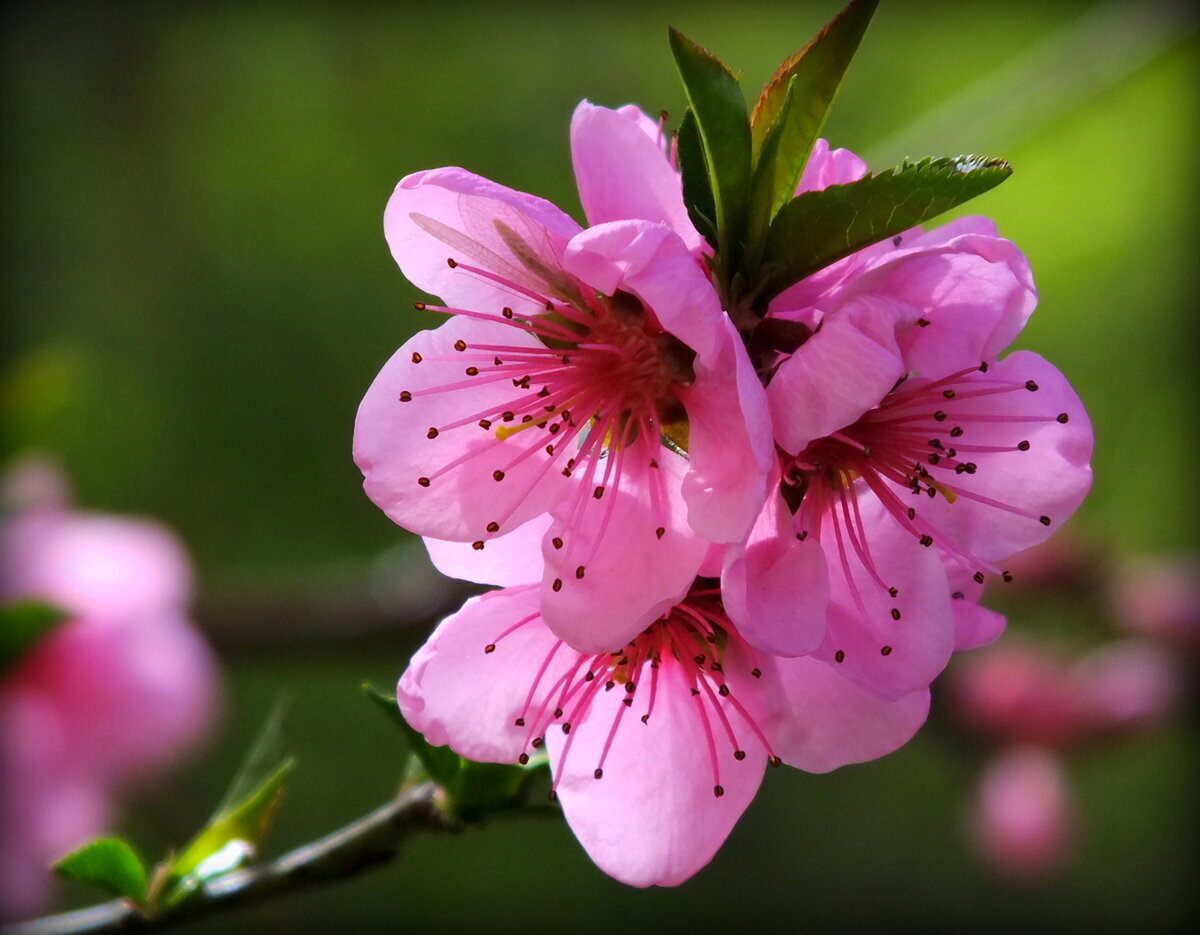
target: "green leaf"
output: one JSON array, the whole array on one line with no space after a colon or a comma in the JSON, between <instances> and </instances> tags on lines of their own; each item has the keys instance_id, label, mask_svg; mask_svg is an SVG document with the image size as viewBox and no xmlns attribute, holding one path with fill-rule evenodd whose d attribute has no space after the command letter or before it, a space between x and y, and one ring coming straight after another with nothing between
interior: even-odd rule
<instances>
[{"instance_id":1,"label":"green leaf","mask_svg":"<svg viewBox=\"0 0 1200 935\"><path fill-rule=\"evenodd\" d=\"M746 227L747 267L753 278L770 224L780 208L792 198L812 148L821 131L844 74L858 46L879 0L854 0L801 50L784 61L770 81L762 88L750 117L754 166Z\"/></svg>"},{"instance_id":2,"label":"green leaf","mask_svg":"<svg viewBox=\"0 0 1200 935\"><path fill-rule=\"evenodd\" d=\"M380 691L368 683L363 683L363 689L369 698L400 726L409 744L410 750L421 766L424 774L444 790L454 812L467 819L479 818L487 812L506 809L522 796L533 772L546 764L544 754L523 765L475 762L460 756L446 746L431 746L421 733L407 723L400 711L395 697Z\"/></svg>"},{"instance_id":3,"label":"green leaf","mask_svg":"<svg viewBox=\"0 0 1200 935\"><path fill-rule=\"evenodd\" d=\"M676 142L677 159L681 175L684 201L690 218L693 224L715 250L718 246L715 217L716 212L708 169L694 113L689 108L685 113L677 133Z\"/></svg>"},{"instance_id":4,"label":"green leaf","mask_svg":"<svg viewBox=\"0 0 1200 935\"><path fill-rule=\"evenodd\" d=\"M459 780L463 759L447 747L436 747L429 744L421 733L408 723L399 709L395 696L384 693L368 683L363 683L363 691L376 704L399 726L407 741L411 752L418 760L425 774L437 784L448 790L455 789Z\"/></svg>"},{"instance_id":5,"label":"green leaf","mask_svg":"<svg viewBox=\"0 0 1200 935\"><path fill-rule=\"evenodd\" d=\"M94 884L113 894L126 898L139 905L145 902L147 894L147 870L144 861L129 842L121 838L97 838L82 845L53 864L52 869L61 875Z\"/></svg>"},{"instance_id":6,"label":"green leaf","mask_svg":"<svg viewBox=\"0 0 1200 935\"><path fill-rule=\"evenodd\" d=\"M1011 174L1011 167L1004 160L969 156L929 158L850 183L802 194L783 206L770 226L754 303L760 308L786 288L822 268L854 252L931 219L998 185Z\"/></svg>"},{"instance_id":7,"label":"green leaf","mask_svg":"<svg viewBox=\"0 0 1200 935\"><path fill-rule=\"evenodd\" d=\"M751 143L749 120L744 97L737 79L719 59L672 28L669 34L670 44L698 130L713 195L719 252L725 269L736 268L736 252L739 248L750 175Z\"/></svg>"},{"instance_id":8,"label":"green leaf","mask_svg":"<svg viewBox=\"0 0 1200 935\"><path fill-rule=\"evenodd\" d=\"M0 607L0 673L8 673L48 632L70 617L65 611L37 601L25 600Z\"/></svg>"},{"instance_id":9,"label":"green leaf","mask_svg":"<svg viewBox=\"0 0 1200 935\"><path fill-rule=\"evenodd\" d=\"M267 778L277 770L281 762L286 758L284 737L286 716L286 702L276 701L251 745L238 770L213 814L213 819L231 811L250 796Z\"/></svg>"},{"instance_id":10,"label":"green leaf","mask_svg":"<svg viewBox=\"0 0 1200 935\"><path fill-rule=\"evenodd\" d=\"M263 727L223 800L206 825L167 867L160 880L156 879L153 895L163 893L162 900L167 906L175 906L206 881L235 869L253 857L268 829L296 763L295 758L282 756L283 705L277 704Z\"/></svg>"},{"instance_id":11,"label":"green leaf","mask_svg":"<svg viewBox=\"0 0 1200 935\"><path fill-rule=\"evenodd\" d=\"M783 62L773 77L762 89L751 114L752 146L756 165L761 165L767 157L766 142L776 124L783 122L782 137L765 170L760 172L764 184L770 187L771 214L791 197L813 144L819 135L848 65L858 46L879 0L854 0L824 27L806 46Z\"/></svg>"},{"instance_id":12,"label":"green leaf","mask_svg":"<svg viewBox=\"0 0 1200 935\"><path fill-rule=\"evenodd\" d=\"M754 169L747 210L745 268L752 270L758 265L771 220L785 201L791 198L795 187L795 179L789 184L778 175L785 162L779 158L779 149L787 128L793 119L789 103L794 93L796 82L794 76L788 83L785 93L783 108L766 136Z\"/></svg>"}]
</instances>

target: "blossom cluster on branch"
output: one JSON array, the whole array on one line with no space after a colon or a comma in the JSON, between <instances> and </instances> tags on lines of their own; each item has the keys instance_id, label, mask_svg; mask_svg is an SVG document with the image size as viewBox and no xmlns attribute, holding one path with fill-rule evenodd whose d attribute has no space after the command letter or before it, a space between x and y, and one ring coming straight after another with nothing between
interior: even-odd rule
<instances>
[{"instance_id":1,"label":"blossom cluster on branch","mask_svg":"<svg viewBox=\"0 0 1200 935\"><path fill-rule=\"evenodd\" d=\"M418 304L446 321L409 339L384 366L358 409L353 450L369 496L393 521L423 537L440 571L495 587L441 623L398 682L399 709L428 740L474 760L524 763L545 753L566 819L589 854L606 873L635 886L679 884L708 863L754 795L768 763L821 772L886 755L908 741L927 716L930 684L956 651L983 645L1000 634L1004 619L978 604L987 577L1006 577L1005 558L1042 541L1075 511L1090 486L1091 427L1080 400L1057 368L1028 350L1004 354L1034 310L1037 295L1026 259L985 217L965 217L927 231L919 223L1003 180L1008 165L972 157L917 163L872 176L858 157L816 135L873 4L853 3L766 85L750 113L723 64L676 33L671 42L691 105L676 134L635 107L577 106L569 141L586 227L544 200L452 167L419 172L400 181L385 210L385 237L404 276L441 301Z\"/></svg>"},{"instance_id":2,"label":"blossom cluster on branch","mask_svg":"<svg viewBox=\"0 0 1200 935\"><path fill-rule=\"evenodd\" d=\"M153 520L87 513L70 505L65 481L54 466L31 456L11 467L4 479L0 533L0 607L3 611L4 660L0 689L0 825L4 830L0 854L0 920L36 913L49 900L52 878L46 866L76 844L110 826L117 796L162 774L207 733L216 712L219 678L214 656L187 614L193 575L183 547L174 533Z\"/></svg>"}]
</instances>

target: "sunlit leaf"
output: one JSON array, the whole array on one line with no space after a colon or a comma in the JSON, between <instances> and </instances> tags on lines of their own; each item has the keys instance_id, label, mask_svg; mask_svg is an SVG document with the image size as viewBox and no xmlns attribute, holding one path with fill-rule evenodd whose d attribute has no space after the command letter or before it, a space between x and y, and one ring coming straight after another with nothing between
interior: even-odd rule
<instances>
[{"instance_id":1,"label":"sunlit leaf","mask_svg":"<svg viewBox=\"0 0 1200 935\"><path fill-rule=\"evenodd\" d=\"M208 880L235 869L254 857L269 827L295 765L295 758L282 756L282 736L283 708L278 704L263 727L221 804L206 825L155 881L155 889L167 906L176 905Z\"/></svg>"},{"instance_id":2,"label":"sunlit leaf","mask_svg":"<svg viewBox=\"0 0 1200 935\"><path fill-rule=\"evenodd\" d=\"M694 118L705 158L713 198L719 250L723 255L726 268L731 268L736 259L731 255L738 247L750 177L751 142L749 120L744 97L736 78L722 61L672 28L670 32L670 43Z\"/></svg>"},{"instance_id":3,"label":"sunlit leaf","mask_svg":"<svg viewBox=\"0 0 1200 935\"><path fill-rule=\"evenodd\" d=\"M905 165L857 181L799 195L783 207L772 223L766 243L755 300L760 309L770 299L794 283L849 254L937 216L998 185L1012 173L1009 164L1003 160L974 156L930 158Z\"/></svg>"},{"instance_id":4,"label":"sunlit leaf","mask_svg":"<svg viewBox=\"0 0 1200 935\"><path fill-rule=\"evenodd\" d=\"M147 870L144 861L129 842L121 838L99 838L88 842L65 856L53 864L53 870L61 875L94 884L113 894L126 898L140 905L145 901L147 893Z\"/></svg>"},{"instance_id":5,"label":"sunlit leaf","mask_svg":"<svg viewBox=\"0 0 1200 935\"><path fill-rule=\"evenodd\" d=\"M788 105L797 82L792 77L786 88L783 108L765 138L754 167L747 207L745 266L751 270L757 266L771 221L781 204L793 195L795 180L789 184L778 175L785 162L779 158L779 149L787 128L793 119L793 111Z\"/></svg>"},{"instance_id":6,"label":"sunlit leaf","mask_svg":"<svg viewBox=\"0 0 1200 935\"><path fill-rule=\"evenodd\" d=\"M857 48L879 0L854 0L802 49L784 61L770 81L762 89L751 114L752 144L756 168L755 186L767 189L757 197L769 204L768 220L792 195L813 144L819 135L847 67ZM777 145L769 152L767 142L774 131L780 135Z\"/></svg>"},{"instance_id":7,"label":"sunlit leaf","mask_svg":"<svg viewBox=\"0 0 1200 935\"><path fill-rule=\"evenodd\" d=\"M0 607L0 673L5 673L12 667L50 631L67 619L69 615L58 609L42 602L26 600Z\"/></svg>"},{"instance_id":8,"label":"sunlit leaf","mask_svg":"<svg viewBox=\"0 0 1200 935\"><path fill-rule=\"evenodd\" d=\"M286 757L284 734L286 715L286 703L277 700L260 729L221 801L214 812L213 818L230 811L247 798L267 777L275 772Z\"/></svg>"}]
</instances>

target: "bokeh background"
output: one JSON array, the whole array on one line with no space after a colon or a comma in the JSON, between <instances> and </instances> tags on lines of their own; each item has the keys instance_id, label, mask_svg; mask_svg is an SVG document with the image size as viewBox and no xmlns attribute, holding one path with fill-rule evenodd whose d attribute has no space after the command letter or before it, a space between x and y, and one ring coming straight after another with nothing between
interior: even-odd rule
<instances>
[{"instance_id":1,"label":"bokeh background","mask_svg":"<svg viewBox=\"0 0 1200 935\"><path fill-rule=\"evenodd\" d=\"M276 697L290 701L290 742L301 763L267 846L276 853L363 814L394 790L406 755L397 731L362 698L361 681L391 686L433 621L464 593L431 571L420 548L365 499L349 450L355 407L380 365L413 330L438 324L391 262L380 230L383 206L398 178L417 169L454 164L552 200L579 218L565 131L579 99L683 114L683 98L665 40L672 24L740 69L749 95L838 9L836 3L663 4L299 3L67 4L50 0L5 7L3 45L5 335L2 378L6 453L33 447L60 457L87 508L159 516L186 537L199 571L198 619L218 649L227 674L224 721L213 740L166 784L127 803L121 828L151 854L184 842L206 816ZM1097 588L1111 562L1196 549L1196 178L1198 74L1194 16L1184 3L943 4L884 2L851 69L825 135L883 168L906 156L981 152L1010 159L1014 177L973 203L1029 254L1041 291L1041 307L1019 342L1048 356L1071 377L1093 416L1097 437L1095 490L1071 528L1097 555ZM500 821L453 838L413 840L397 863L345 884L197 924L192 932L439 930L850 930L876 928L1164 931L1196 908L1195 713L1128 740L1083 751L1068 763L1083 820L1078 858L1056 876L1023 886L999 879L970 854L962 814L984 751L939 715L910 745L889 759L820 776L776 770L713 864L677 890L630 891L597 872L560 821ZM1082 646L1111 636L1102 600L997 597L1017 631ZM93 894L65 886L60 906L83 905Z\"/></svg>"}]
</instances>

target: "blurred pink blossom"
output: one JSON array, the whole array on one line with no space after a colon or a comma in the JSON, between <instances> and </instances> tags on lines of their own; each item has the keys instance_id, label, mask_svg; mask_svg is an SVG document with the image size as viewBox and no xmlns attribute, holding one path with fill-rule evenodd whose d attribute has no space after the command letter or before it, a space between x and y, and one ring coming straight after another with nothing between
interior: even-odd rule
<instances>
[{"instance_id":1,"label":"blurred pink blossom","mask_svg":"<svg viewBox=\"0 0 1200 935\"><path fill-rule=\"evenodd\" d=\"M1106 644L1078 656L1014 640L964 659L952 674L949 709L963 726L999 748L983 772L971 819L972 836L981 854L1002 874L1030 881L1049 875L1067 861L1075 833L1075 815L1061 759L1074 747L1101 739L1131 735L1160 723L1179 708L1185 679L1177 657L1150 641L1130 639Z\"/></svg>"},{"instance_id":2,"label":"blurred pink blossom","mask_svg":"<svg viewBox=\"0 0 1200 935\"><path fill-rule=\"evenodd\" d=\"M1162 640L1194 653L1200 651L1200 556L1184 556L1158 559L1144 558L1129 563L1114 576L1111 592L1115 615L1120 623L1132 633Z\"/></svg>"},{"instance_id":3,"label":"blurred pink blossom","mask_svg":"<svg viewBox=\"0 0 1200 935\"><path fill-rule=\"evenodd\" d=\"M954 714L961 724L999 743L1030 744L1061 750L1111 734L1146 728L1164 719L1176 709L1183 687L1183 674L1174 656L1159 647L1140 640L1117 641L1076 657L1014 640L964 659L955 671L951 684Z\"/></svg>"},{"instance_id":4,"label":"blurred pink blossom","mask_svg":"<svg viewBox=\"0 0 1200 935\"><path fill-rule=\"evenodd\" d=\"M1075 821L1074 806L1061 762L1056 755L1033 746L1006 750L992 759L982 775L971 816L971 831L979 852L1004 876L1027 881L1039 879L1058 868L1068 856L1074 841Z\"/></svg>"},{"instance_id":5,"label":"blurred pink blossom","mask_svg":"<svg viewBox=\"0 0 1200 935\"><path fill-rule=\"evenodd\" d=\"M6 829L0 851L0 911L6 919L39 912L49 898L51 878L45 866L85 839L104 831L111 819L115 793L154 777L197 741L211 722L216 700L217 672L211 652L185 615L192 584L188 560L176 536L154 522L78 512L66 506L65 487L54 468L31 461L14 470L5 484L5 503L11 510L0 533L3 548L0 599L5 603L29 599L52 605L70 615L22 656L0 682L0 756L5 784L0 795L0 824Z\"/></svg>"}]
</instances>

